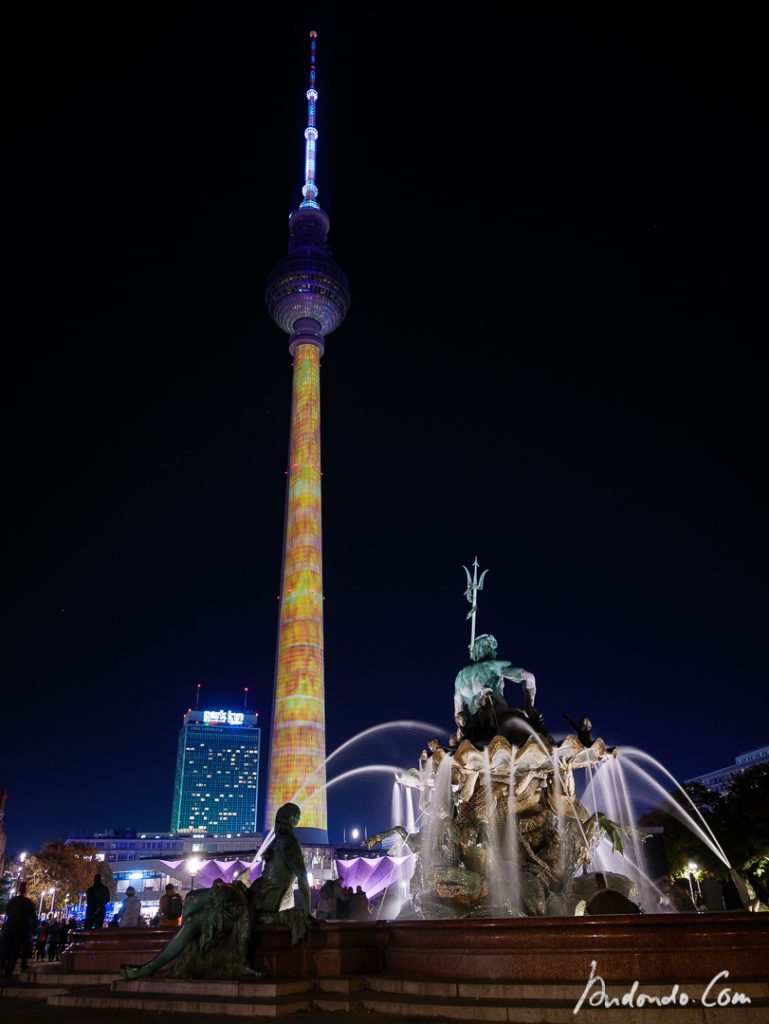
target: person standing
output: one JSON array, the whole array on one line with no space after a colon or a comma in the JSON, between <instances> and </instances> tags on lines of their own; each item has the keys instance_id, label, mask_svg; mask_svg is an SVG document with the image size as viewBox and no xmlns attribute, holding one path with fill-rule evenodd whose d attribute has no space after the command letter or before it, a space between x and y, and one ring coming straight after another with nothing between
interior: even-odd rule
<instances>
[{"instance_id":1,"label":"person standing","mask_svg":"<svg viewBox=\"0 0 769 1024\"><path fill-rule=\"evenodd\" d=\"M712 912L719 912L725 909L723 886L713 871L708 871L705 876L701 884L702 894L707 911Z\"/></svg>"},{"instance_id":2,"label":"person standing","mask_svg":"<svg viewBox=\"0 0 769 1024\"><path fill-rule=\"evenodd\" d=\"M172 883L168 883L165 888L165 894L160 900L159 906L160 918L160 925L167 927L175 927L179 925L182 914L183 906L182 897L176 890Z\"/></svg>"},{"instance_id":3,"label":"person standing","mask_svg":"<svg viewBox=\"0 0 769 1024\"><path fill-rule=\"evenodd\" d=\"M126 893L126 897L120 912L119 921L119 927L138 927L141 914L141 900L136 894L134 886L128 886Z\"/></svg>"},{"instance_id":4,"label":"person standing","mask_svg":"<svg viewBox=\"0 0 769 1024\"><path fill-rule=\"evenodd\" d=\"M350 899L348 916L350 920L361 921L365 921L370 919L370 913L369 902L366 894L359 884Z\"/></svg>"},{"instance_id":5,"label":"person standing","mask_svg":"<svg viewBox=\"0 0 769 1024\"><path fill-rule=\"evenodd\" d=\"M68 920L66 917L62 917L60 924L59 953L66 946L70 930L73 926L72 919Z\"/></svg>"},{"instance_id":6,"label":"person standing","mask_svg":"<svg viewBox=\"0 0 769 1024\"><path fill-rule=\"evenodd\" d=\"M44 959L45 951L48 935L48 920L44 918L40 921L35 940L35 959L40 960Z\"/></svg>"},{"instance_id":7,"label":"person standing","mask_svg":"<svg viewBox=\"0 0 769 1024\"><path fill-rule=\"evenodd\" d=\"M723 887L723 896L725 909L730 912L739 911L743 911L745 908L740 898L739 891L733 879L729 875L725 880Z\"/></svg>"},{"instance_id":8,"label":"person standing","mask_svg":"<svg viewBox=\"0 0 769 1024\"><path fill-rule=\"evenodd\" d=\"M56 959L60 940L60 925L55 919L49 920L49 924L46 948L47 959L50 963Z\"/></svg>"},{"instance_id":9,"label":"person standing","mask_svg":"<svg viewBox=\"0 0 769 1024\"><path fill-rule=\"evenodd\" d=\"M17 959L21 958L21 969L26 971L31 945L31 938L38 921L33 902L26 895L26 884L21 882L18 888L18 893L8 901L6 912L7 916L2 931L2 946L5 951L5 977L11 977Z\"/></svg>"},{"instance_id":10,"label":"person standing","mask_svg":"<svg viewBox=\"0 0 769 1024\"><path fill-rule=\"evenodd\" d=\"M331 880L327 880L323 885L320 892L320 898L315 916L319 920L329 920L335 917L336 913L336 896L334 884Z\"/></svg>"},{"instance_id":11,"label":"person standing","mask_svg":"<svg viewBox=\"0 0 769 1024\"><path fill-rule=\"evenodd\" d=\"M96 873L93 882L86 892L86 911L84 929L102 929L105 917L107 904L110 898L109 888L102 882L101 873Z\"/></svg>"}]
</instances>

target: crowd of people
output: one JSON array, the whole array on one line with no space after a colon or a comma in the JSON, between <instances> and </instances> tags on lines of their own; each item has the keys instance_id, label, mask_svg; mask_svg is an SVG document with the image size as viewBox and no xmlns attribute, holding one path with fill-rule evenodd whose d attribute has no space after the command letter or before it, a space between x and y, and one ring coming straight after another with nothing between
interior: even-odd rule
<instances>
[{"instance_id":1,"label":"crowd of people","mask_svg":"<svg viewBox=\"0 0 769 1024\"><path fill-rule=\"evenodd\" d=\"M77 921L73 918L68 919L64 918L58 919L49 914L39 921L34 936L34 958L39 961L45 960L52 962L59 959L61 951L67 943L69 931L77 926ZM22 960L22 969L24 964Z\"/></svg>"},{"instance_id":2,"label":"crowd of people","mask_svg":"<svg viewBox=\"0 0 769 1024\"><path fill-rule=\"evenodd\" d=\"M354 891L351 887L344 887L338 878L324 883L320 890L319 900L314 912L317 920L344 920L365 921L370 919L371 913L368 897L359 884Z\"/></svg>"},{"instance_id":3,"label":"crowd of people","mask_svg":"<svg viewBox=\"0 0 769 1024\"><path fill-rule=\"evenodd\" d=\"M26 968L28 960L32 952L38 920L34 905L26 894L26 888L23 882L18 887L17 893L9 901L6 908L6 918L0 939L0 960L2 960L2 973L6 978L12 975L17 960L21 959L22 970Z\"/></svg>"},{"instance_id":4,"label":"crowd of people","mask_svg":"<svg viewBox=\"0 0 769 1024\"><path fill-rule=\"evenodd\" d=\"M110 927L143 927L148 925L152 927L175 927L180 924L183 906L183 901L181 895L172 883L168 883L165 888L165 893L160 899L158 911L149 921L142 913L142 904L133 886L128 886L125 895L121 908L110 923Z\"/></svg>"},{"instance_id":5,"label":"crowd of people","mask_svg":"<svg viewBox=\"0 0 769 1024\"><path fill-rule=\"evenodd\" d=\"M6 911L6 919L0 937L0 961L2 974L7 978L12 975L17 961L20 961L22 970L26 969L29 960L54 962L59 959L60 953L67 943L70 930L78 925L74 918L58 917L51 913L38 918L33 902L27 897L25 887L22 882L16 895L9 900Z\"/></svg>"},{"instance_id":6,"label":"crowd of people","mask_svg":"<svg viewBox=\"0 0 769 1024\"><path fill-rule=\"evenodd\" d=\"M22 970L26 969L30 960L54 962L60 959L61 952L68 942L70 931L78 927L89 930L103 928L111 895L100 874L96 874L85 895L85 917L81 924L74 918L48 913L39 917L32 900L27 896L25 882L21 882L15 895L8 901L5 921L0 932L0 975L10 978L18 961ZM182 897L173 884L169 882L160 901L158 912L149 923L152 927L176 927L180 923L183 904ZM133 886L128 886L122 905L108 926L131 928L146 926L148 922L142 912L142 903Z\"/></svg>"}]
</instances>

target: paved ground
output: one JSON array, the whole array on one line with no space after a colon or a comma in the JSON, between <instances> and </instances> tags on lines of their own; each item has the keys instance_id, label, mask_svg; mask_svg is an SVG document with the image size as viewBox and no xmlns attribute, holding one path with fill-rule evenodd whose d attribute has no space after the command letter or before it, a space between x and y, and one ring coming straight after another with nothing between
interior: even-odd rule
<instances>
[{"instance_id":1,"label":"paved ground","mask_svg":"<svg viewBox=\"0 0 769 1024\"><path fill-rule=\"evenodd\" d=\"M0 1018L3 1024L219 1024L223 1021L247 1020L257 1022L266 1018L243 1018L212 1015L165 1013L138 1013L134 1010L104 1010L75 1007L56 1007L34 1001L3 998L0 1002ZM278 1018L291 1024L332 1024L336 1021L343 1021L347 1024L406 1024L405 1018L365 1013L332 1013L310 1012Z\"/></svg>"}]
</instances>

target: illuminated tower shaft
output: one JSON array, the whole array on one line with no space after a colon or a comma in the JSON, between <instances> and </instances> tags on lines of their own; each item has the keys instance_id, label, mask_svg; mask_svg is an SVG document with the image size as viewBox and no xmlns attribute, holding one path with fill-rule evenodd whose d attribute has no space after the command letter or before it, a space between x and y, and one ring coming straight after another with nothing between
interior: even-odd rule
<instances>
[{"instance_id":1,"label":"illuminated tower shaft","mask_svg":"<svg viewBox=\"0 0 769 1024\"><path fill-rule=\"evenodd\" d=\"M325 732L320 445L320 348L312 342L301 341L293 346L294 360L285 531L276 670L268 804L268 824L281 804L291 800L307 779L311 779L301 796L302 828L327 829L325 792L314 794L325 785Z\"/></svg>"},{"instance_id":2,"label":"illuminated tower shaft","mask_svg":"<svg viewBox=\"0 0 769 1024\"><path fill-rule=\"evenodd\" d=\"M342 322L349 306L349 286L343 271L330 255L327 243L329 218L317 203L316 146L315 33L311 33L310 87L307 91L308 125L305 134L305 179L302 202L289 218L289 252L275 265L266 285L266 305L275 322L290 335L289 349L294 359L286 511L267 808L265 828L272 826L277 809L286 802L297 802L303 815L297 834L308 841L327 842L327 809L325 789L325 715L322 569L320 434L320 363L326 336Z\"/></svg>"}]
</instances>

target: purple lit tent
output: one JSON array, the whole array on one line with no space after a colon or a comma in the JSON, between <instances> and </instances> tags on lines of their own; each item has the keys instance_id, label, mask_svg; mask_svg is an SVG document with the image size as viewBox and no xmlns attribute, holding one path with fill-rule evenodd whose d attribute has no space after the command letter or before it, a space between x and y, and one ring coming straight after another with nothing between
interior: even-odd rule
<instances>
[{"instance_id":1,"label":"purple lit tent","mask_svg":"<svg viewBox=\"0 0 769 1024\"><path fill-rule=\"evenodd\" d=\"M253 865L242 860L226 861L206 860L201 865L200 869L195 875L195 887L200 888L209 888L217 878L230 883L245 872L250 870L250 880L254 881L261 872L261 863ZM177 878L188 873L187 859L171 861L162 861Z\"/></svg>"},{"instance_id":2,"label":"purple lit tent","mask_svg":"<svg viewBox=\"0 0 769 1024\"><path fill-rule=\"evenodd\" d=\"M390 855L378 858L357 857L353 859L336 861L336 870L341 883L354 889L360 885L370 901L387 888L397 882L407 881L411 878L414 868L414 854L402 856Z\"/></svg>"}]
</instances>

